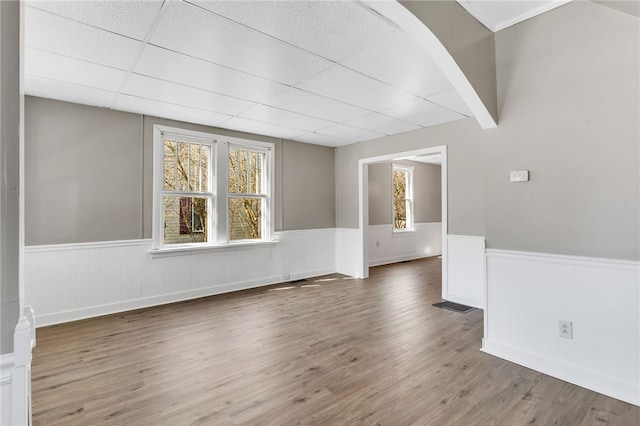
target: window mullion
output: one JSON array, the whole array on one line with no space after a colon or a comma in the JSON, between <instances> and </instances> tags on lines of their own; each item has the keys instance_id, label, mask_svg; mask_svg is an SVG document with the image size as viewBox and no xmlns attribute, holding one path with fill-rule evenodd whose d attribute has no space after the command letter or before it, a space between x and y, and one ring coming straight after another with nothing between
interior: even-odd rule
<instances>
[{"instance_id":1,"label":"window mullion","mask_svg":"<svg viewBox=\"0 0 640 426\"><path fill-rule=\"evenodd\" d=\"M216 190L215 205L214 209L216 221L216 227L215 244L224 244L228 243L228 208L229 202L228 198L229 176L229 143L225 141L216 145L217 152L215 157L216 169ZM239 163L237 163L239 169Z\"/></svg>"}]
</instances>

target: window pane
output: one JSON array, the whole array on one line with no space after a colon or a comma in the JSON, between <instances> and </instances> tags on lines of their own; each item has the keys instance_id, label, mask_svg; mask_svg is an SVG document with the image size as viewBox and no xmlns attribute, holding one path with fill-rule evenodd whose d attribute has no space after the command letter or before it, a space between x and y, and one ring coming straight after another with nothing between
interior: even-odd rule
<instances>
[{"instance_id":1,"label":"window pane","mask_svg":"<svg viewBox=\"0 0 640 426\"><path fill-rule=\"evenodd\" d=\"M407 201L403 200L394 200L394 229L407 229L407 214L406 216L407 211L406 206L407 208Z\"/></svg>"},{"instance_id":2,"label":"window pane","mask_svg":"<svg viewBox=\"0 0 640 426\"><path fill-rule=\"evenodd\" d=\"M253 198L229 197L229 240L259 239L262 238L262 200Z\"/></svg>"},{"instance_id":3,"label":"window pane","mask_svg":"<svg viewBox=\"0 0 640 426\"><path fill-rule=\"evenodd\" d=\"M405 199L406 197L406 173L402 171L394 170L393 173L393 196L394 200Z\"/></svg>"},{"instance_id":4,"label":"window pane","mask_svg":"<svg viewBox=\"0 0 640 426\"><path fill-rule=\"evenodd\" d=\"M192 243L207 242L207 234L206 230L208 209L208 199L195 197L164 196L164 243L169 244Z\"/></svg>"},{"instance_id":5,"label":"window pane","mask_svg":"<svg viewBox=\"0 0 640 426\"><path fill-rule=\"evenodd\" d=\"M200 172L201 168L200 161L200 144L189 144L189 160L188 164L189 186L189 191L200 191Z\"/></svg>"},{"instance_id":6,"label":"window pane","mask_svg":"<svg viewBox=\"0 0 640 426\"><path fill-rule=\"evenodd\" d=\"M229 193L239 193L238 189L239 173L239 150L235 148L231 148L229 151L229 187L228 189Z\"/></svg>"},{"instance_id":7,"label":"window pane","mask_svg":"<svg viewBox=\"0 0 640 426\"><path fill-rule=\"evenodd\" d=\"M177 179L176 190L183 191L188 191L188 184L189 162L189 143L179 142L177 144Z\"/></svg>"},{"instance_id":8,"label":"window pane","mask_svg":"<svg viewBox=\"0 0 640 426\"><path fill-rule=\"evenodd\" d=\"M229 193L243 194L263 194L263 171L266 155L264 152L231 148L229 151Z\"/></svg>"},{"instance_id":9,"label":"window pane","mask_svg":"<svg viewBox=\"0 0 640 426\"><path fill-rule=\"evenodd\" d=\"M201 145L201 171L202 175L201 180L201 192L210 192L208 179L209 171L209 164L210 150L210 146L206 145Z\"/></svg>"},{"instance_id":10,"label":"window pane","mask_svg":"<svg viewBox=\"0 0 640 426\"><path fill-rule=\"evenodd\" d=\"M175 190L176 184L176 142L172 141L164 141L164 190L170 191Z\"/></svg>"}]
</instances>

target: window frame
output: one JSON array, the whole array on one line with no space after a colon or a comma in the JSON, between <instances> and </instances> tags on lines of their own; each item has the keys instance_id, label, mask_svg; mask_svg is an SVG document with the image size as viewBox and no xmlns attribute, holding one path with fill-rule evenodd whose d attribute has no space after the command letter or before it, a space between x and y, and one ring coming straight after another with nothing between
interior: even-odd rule
<instances>
[{"instance_id":1,"label":"window frame","mask_svg":"<svg viewBox=\"0 0 640 426\"><path fill-rule=\"evenodd\" d=\"M392 163L391 184L391 207L392 229L392 233L397 234L409 233L415 231L414 222L414 184L413 180L414 174L414 167L405 165ZM396 200L393 189L394 181L394 175L397 170L405 173L406 179L405 196L404 200L406 204L406 228L396 228L395 221L395 204Z\"/></svg>"},{"instance_id":2,"label":"window frame","mask_svg":"<svg viewBox=\"0 0 640 426\"><path fill-rule=\"evenodd\" d=\"M183 253L192 250L201 250L222 249L232 247L263 245L267 243L274 243L274 217L275 211L273 200L275 189L274 144L183 129L159 125L154 125L153 140L152 240L152 253L161 253L174 252ZM164 244L164 219L163 198L166 192L171 192L181 196L184 192L172 191L164 191L164 143L166 139L192 143L211 145L208 169L209 193L191 192L189 196L205 194L209 201L207 220L207 242L195 243ZM230 145L241 149L258 150L265 153L265 171L263 169L266 200L263 204L265 209L262 220L262 238L230 241L228 233L228 197L229 149Z\"/></svg>"},{"instance_id":3,"label":"window frame","mask_svg":"<svg viewBox=\"0 0 640 426\"><path fill-rule=\"evenodd\" d=\"M248 242L270 240L273 220L271 213L273 212L272 203L272 198L275 178L273 180L272 173L273 168L272 159L273 144L258 143L245 141L241 143L234 141L229 141L227 148L229 150L233 148L241 150L259 152L264 154L264 168L262 174L262 193L231 193L228 188L229 176L227 171L226 198L227 196L227 238L230 238L229 232L228 203L231 198L247 198L260 199L262 204L261 209L262 215L261 232L262 238L258 239L246 239L229 241L228 243L232 244ZM229 161L229 155L227 152L227 166Z\"/></svg>"}]
</instances>

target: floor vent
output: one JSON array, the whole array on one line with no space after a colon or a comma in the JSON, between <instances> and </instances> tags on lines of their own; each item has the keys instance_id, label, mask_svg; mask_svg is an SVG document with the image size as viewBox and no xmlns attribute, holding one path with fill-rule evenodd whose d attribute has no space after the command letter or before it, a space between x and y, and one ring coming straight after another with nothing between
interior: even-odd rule
<instances>
[{"instance_id":1,"label":"floor vent","mask_svg":"<svg viewBox=\"0 0 640 426\"><path fill-rule=\"evenodd\" d=\"M471 311L475 309L476 308L465 305L453 302L447 301L437 303L433 304L433 306L449 310L460 313L466 313Z\"/></svg>"}]
</instances>

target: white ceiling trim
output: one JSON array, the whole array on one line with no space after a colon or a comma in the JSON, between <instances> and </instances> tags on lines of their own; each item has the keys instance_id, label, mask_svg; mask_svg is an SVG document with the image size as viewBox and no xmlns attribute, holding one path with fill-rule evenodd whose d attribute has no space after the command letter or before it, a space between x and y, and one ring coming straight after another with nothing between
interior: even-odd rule
<instances>
[{"instance_id":1,"label":"white ceiling trim","mask_svg":"<svg viewBox=\"0 0 640 426\"><path fill-rule=\"evenodd\" d=\"M563 0L539 1L540 5L538 7L532 8L520 14L499 22L494 22L485 14L480 11L486 8L485 4L494 3L501 3L497 1L459 0L456 1L481 23L494 33L524 21L568 3L574 0Z\"/></svg>"},{"instance_id":2,"label":"white ceiling trim","mask_svg":"<svg viewBox=\"0 0 640 426\"><path fill-rule=\"evenodd\" d=\"M451 83L483 129L496 128L497 124L464 74L447 50L429 28L413 14L396 1L360 0L375 11L393 22L405 31L423 50L449 79Z\"/></svg>"}]
</instances>

